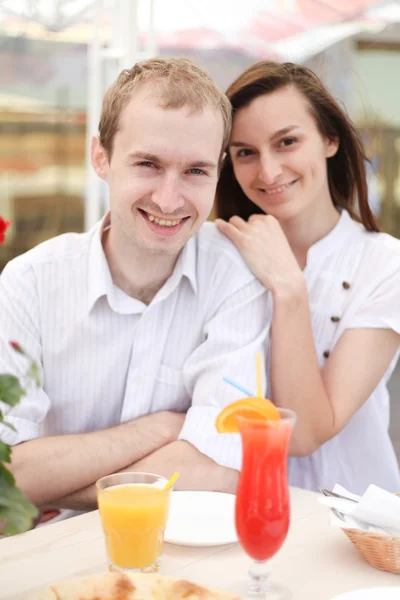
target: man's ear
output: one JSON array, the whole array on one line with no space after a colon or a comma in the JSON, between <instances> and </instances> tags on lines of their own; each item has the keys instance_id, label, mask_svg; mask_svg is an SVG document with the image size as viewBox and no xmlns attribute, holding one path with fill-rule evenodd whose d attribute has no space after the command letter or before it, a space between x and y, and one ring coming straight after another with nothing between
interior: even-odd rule
<instances>
[{"instance_id":1,"label":"man's ear","mask_svg":"<svg viewBox=\"0 0 400 600\"><path fill-rule=\"evenodd\" d=\"M103 180L107 181L108 176L109 162L107 153L101 144L98 136L93 136L91 144L91 162L94 169L97 175Z\"/></svg>"}]
</instances>

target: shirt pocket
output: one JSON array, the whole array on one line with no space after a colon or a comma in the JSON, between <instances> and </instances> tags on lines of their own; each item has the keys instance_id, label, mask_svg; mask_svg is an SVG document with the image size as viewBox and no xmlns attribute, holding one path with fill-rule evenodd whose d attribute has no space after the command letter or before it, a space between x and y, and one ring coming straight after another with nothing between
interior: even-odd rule
<instances>
[{"instance_id":1,"label":"shirt pocket","mask_svg":"<svg viewBox=\"0 0 400 600\"><path fill-rule=\"evenodd\" d=\"M171 410L177 412L186 412L191 405L191 399L185 386L183 374L182 370L178 370L160 363L156 379L154 394L154 399L158 406L157 410Z\"/></svg>"}]
</instances>

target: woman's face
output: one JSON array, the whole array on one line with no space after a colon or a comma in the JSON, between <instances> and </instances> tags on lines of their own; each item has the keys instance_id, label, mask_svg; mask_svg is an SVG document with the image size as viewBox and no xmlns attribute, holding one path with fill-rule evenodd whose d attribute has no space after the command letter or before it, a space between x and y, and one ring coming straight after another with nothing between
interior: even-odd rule
<instances>
[{"instance_id":1,"label":"woman's face","mask_svg":"<svg viewBox=\"0 0 400 600\"><path fill-rule=\"evenodd\" d=\"M235 115L229 149L236 178L247 197L265 212L274 216L279 220L291 219L303 213L316 210L332 202L329 191L327 175L327 158L336 154L338 142L325 139L320 133L307 100L295 87L291 86L258 97L245 107L237 111Z\"/></svg>"}]
</instances>

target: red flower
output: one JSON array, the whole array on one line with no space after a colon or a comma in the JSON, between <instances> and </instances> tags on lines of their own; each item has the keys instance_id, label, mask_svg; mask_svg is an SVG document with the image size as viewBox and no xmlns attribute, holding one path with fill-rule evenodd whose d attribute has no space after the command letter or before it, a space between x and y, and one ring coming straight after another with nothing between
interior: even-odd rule
<instances>
[{"instance_id":1,"label":"red flower","mask_svg":"<svg viewBox=\"0 0 400 600\"><path fill-rule=\"evenodd\" d=\"M5 233L8 228L11 224L11 222L9 221L7 221L1 217L0 218L0 244L2 244L5 240Z\"/></svg>"},{"instance_id":2,"label":"red flower","mask_svg":"<svg viewBox=\"0 0 400 600\"><path fill-rule=\"evenodd\" d=\"M10 341L9 343L12 348L17 352L21 354L25 354L22 348L18 343L14 341Z\"/></svg>"}]
</instances>

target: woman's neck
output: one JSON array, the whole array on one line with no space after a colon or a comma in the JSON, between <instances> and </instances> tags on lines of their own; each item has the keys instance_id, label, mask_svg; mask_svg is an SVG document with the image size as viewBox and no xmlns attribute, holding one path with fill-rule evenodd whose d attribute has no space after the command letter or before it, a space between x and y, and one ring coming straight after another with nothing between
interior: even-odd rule
<instances>
[{"instance_id":1,"label":"woman's neck","mask_svg":"<svg viewBox=\"0 0 400 600\"><path fill-rule=\"evenodd\" d=\"M316 213L314 205L309 213L306 211L291 220L282 221L280 224L288 240L290 246L301 268L304 269L306 265L308 250L317 242L325 237L335 226L339 220L340 214L334 206L332 202L323 206Z\"/></svg>"}]
</instances>

